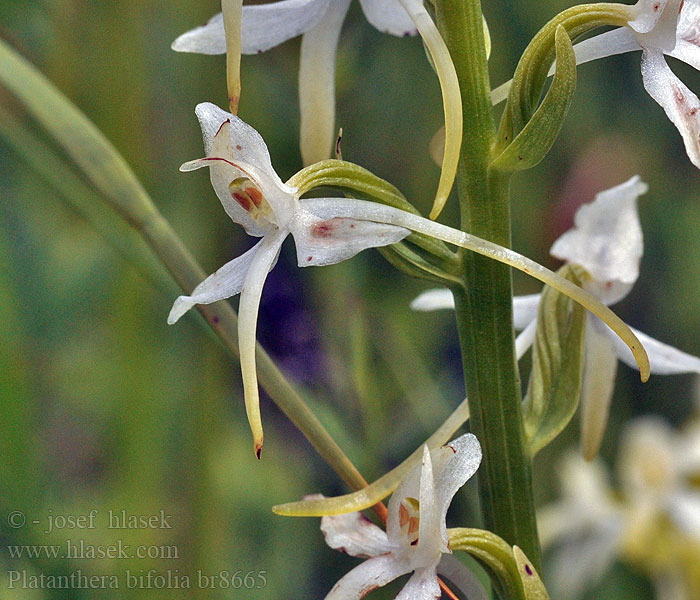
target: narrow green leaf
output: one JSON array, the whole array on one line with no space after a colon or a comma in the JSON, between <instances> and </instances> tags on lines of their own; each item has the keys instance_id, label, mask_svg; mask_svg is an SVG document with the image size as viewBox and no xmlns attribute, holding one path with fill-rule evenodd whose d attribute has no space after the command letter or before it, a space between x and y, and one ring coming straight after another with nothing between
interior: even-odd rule
<instances>
[{"instance_id":1,"label":"narrow green leaf","mask_svg":"<svg viewBox=\"0 0 700 600\"><path fill-rule=\"evenodd\" d=\"M503 171L514 171L528 169L539 163L550 150L558 135L571 103L576 88L576 60L571 41L564 28L560 25L556 30L555 43L557 66L552 84L543 101L525 126L499 156L491 163L491 167Z\"/></svg>"},{"instance_id":2,"label":"narrow green leaf","mask_svg":"<svg viewBox=\"0 0 700 600\"><path fill-rule=\"evenodd\" d=\"M523 403L524 425L528 447L533 456L555 438L569 422L576 410L580 398L583 367L586 312L581 306L552 288L544 287L537 317L537 330L533 353L533 366L526 397ZM558 273L579 286L585 274L578 266L566 265Z\"/></svg>"}]
</instances>

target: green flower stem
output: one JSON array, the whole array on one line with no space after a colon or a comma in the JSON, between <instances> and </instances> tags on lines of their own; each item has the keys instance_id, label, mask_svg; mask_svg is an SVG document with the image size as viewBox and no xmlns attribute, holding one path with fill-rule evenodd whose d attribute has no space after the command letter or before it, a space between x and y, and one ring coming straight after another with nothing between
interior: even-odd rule
<instances>
[{"instance_id":1,"label":"green flower stem","mask_svg":"<svg viewBox=\"0 0 700 600\"><path fill-rule=\"evenodd\" d=\"M463 252L463 286L454 286L457 321L471 417L471 428L482 444L483 460L479 472L479 486L486 527L512 544L520 546L539 568L541 561L535 518L530 459L526 450L521 411L521 390L514 350L511 271L503 265L470 252ZM462 93L464 131L458 180L462 225L465 231L510 248L509 176L490 171L488 167L496 132L491 106L489 77L484 40L480 0L435 0L437 21L454 61Z\"/></svg>"}]
</instances>

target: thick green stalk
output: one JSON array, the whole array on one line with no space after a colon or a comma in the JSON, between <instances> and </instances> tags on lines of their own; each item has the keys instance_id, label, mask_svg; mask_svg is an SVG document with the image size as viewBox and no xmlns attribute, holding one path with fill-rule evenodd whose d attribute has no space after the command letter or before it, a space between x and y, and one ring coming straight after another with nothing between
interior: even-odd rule
<instances>
[{"instance_id":1,"label":"thick green stalk","mask_svg":"<svg viewBox=\"0 0 700 600\"><path fill-rule=\"evenodd\" d=\"M482 444L483 460L479 472L479 486L486 527L512 544L520 546L539 569L540 557L533 500L530 458L525 449L521 407L521 390L514 350L512 311L512 283L510 270L497 262L469 252L463 252L463 286L454 289L458 328L471 418L471 428ZM458 183L463 230L505 246L510 246L510 225L509 186L507 176L490 171L488 167L496 132L492 112L487 61L484 43L480 0L436 0L437 21L456 66L462 96L464 131Z\"/></svg>"}]
</instances>

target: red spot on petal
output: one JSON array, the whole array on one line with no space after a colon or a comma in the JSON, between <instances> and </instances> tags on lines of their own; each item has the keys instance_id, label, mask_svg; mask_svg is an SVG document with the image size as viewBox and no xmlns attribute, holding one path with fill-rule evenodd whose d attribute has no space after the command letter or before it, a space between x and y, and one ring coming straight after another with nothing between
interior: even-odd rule
<instances>
[{"instance_id":1,"label":"red spot on petal","mask_svg":"<svg viewBox=\"0 0 700 600\"><path fill-rule=\"evenodd\" d=\"M322 221L314 224L311 228L311 235L315 237L324 238L328 238L332 236L334 231L335 227L331 220L326 221Z\"/></svg>"},{"instance_id":2,"label":"red spot on petal","mask_svg":"<svg viewBox=\"0 0 700 600\"><path fill-rule=\"evenodd\" d=\"M239 144L238 144L235 146L237 150L241 151L242 150L242 146Z\"/></svg>"},{"instance_id":3,"label":"red spot on petal","mask_svg":"<svg viewBox=\"0 0 700 600\"><path fill-rule=\"evenodd\" d=\"M531 576L533 575L533 572L529 564L526 564L525 566L525 570L528 575Z\"/></svg>"},{"instance_id":4,"label":"red spot on petal","mask_svg":"<svg viewBox=\"0 0 700 600\"><path fill-rule=\"evenodd\" d=\"M611 281L607 281L605 284L605 286L606 290L610 290L612 288L613 284L613 282Z\"/></svg>"},{"instance_id":5,"label":"red spot on petal","mask_svg":"<svg viewBox=\"0 0 700 600\"><path fill-rule=\"evenodd\" d=\"M311 262L313 258L312 256L308 256L307 258L307 262Z\"/></svg>"},{"instance_id":6,"label":"red spot on petal","mask_svg":"<svg viewBox=\"0 0 700 600\"><path fill-rule=\"evenodd\" d=\"M653 9L654 12L658 12L658 11L660 7L660 2L659 4L658 2L654 4Z\"/></svg>"}]
</instances>

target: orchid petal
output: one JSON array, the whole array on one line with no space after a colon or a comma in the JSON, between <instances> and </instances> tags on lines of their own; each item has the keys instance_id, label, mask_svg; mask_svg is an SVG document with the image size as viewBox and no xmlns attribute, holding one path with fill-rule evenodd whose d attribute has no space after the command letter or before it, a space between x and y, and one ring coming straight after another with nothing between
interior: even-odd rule
<instances>
[{"instance_id":1,"label":"orchid petal","mask_svg":"<svg viewBox=\"0 0 700 600\"><path fill-rule=\"evenodd\" d=\"M669 511L672 518L680 530L684 533L700 540L700 493L694 490L678 490L674 494L670 502Z\"/></svg>"},{"instance_id":2,"label":"orchid petal","mask_svg":"<svg viewBox=\"0 0 700 600\"><path fill-rule=\"evenodd\" d=\"M282 0L278 2L243 7L242 36L242 54L253 54L265 51L301 34L315 26L322 19L330 0ZM222 12L209 19L206 25L196 28L181 35L172 43L172 49L177 51L210 54L222 54L226 52L226 47Z\"/></svg>"},{"instance_id":3,"label":"orchid petal","mask_svg":"<svg viewBox=\"0 0 700 600\"><path fill-rule=\"evenodd\" d=\"M700 358L693 356L655 339L635 329L631 328L645 348L649 356L651 373L665 375L687 373L700 373ZM626 346L613 337L613 342L618 358L627 365L633 368L637 368L634 359Z\"/></svg>"},{"instance_id":4,"label":"orchid petal","mask_svg":"<svg viewBox=\"0 0 700 600\"><path fill-rule=\"evenodd\" d=\"M459 160L462 137L462 104L457 75L448 49L435 24L426 10L421 0L399 0L414 22L430 54L441 85L445 118L445 147L440 178L433 207L430 214L432 219L437 218L446 203L454 181Z\"/></svg>"},{"instance_id":5,"label":"orchid petal","mask_svg":"<svg viewBox=\"0 0 700 600\"><path fill-rule=\"evenodd\" d=\"M176 299L171 310L167 320L168 324L174 324L191 308L197 304L208 304L231 297L240 293L245 278L254 257L262 242L260 242L240 256L227 263L195 287L190 296L181 296Z\"/></svg>"},{"instance_id":6,"label":"orchid petal","mask_svg":"<svg viewBox=\"0 0 700 600\"><path fill-rule=\"evenodd\" d=\"M541 294L530 294L532 295L517 296L513 298L513 312L514 328L517 330L524 330L532 321L536 320Z\"/></svg>"},{"instance_id":7,"label":"orchid petal","mask_svg":"<svg viewBox=\"0 0 700 600\"><path fill-rule=\"evenodd\" d=\"M584 372L580 402L581 408L581 443L585 460L592 460L598 453L607 424L609 411L614 387L617 362L617 356L614 347L606 329L599 320L589 315L587 323L585 339Z\"/></svg>"},{"instance_id":8,"label":"orchid petal","mask_svg":"<svg viewBox=\"0 0 700 600\"><path fill-rule=\"evenodd\" d=\"M223 14L219 13L214 16L204 25L186 32L175 39L171 46L174 51L212 55L223 54L226 52L226 44L223 19Z\"/></svg>"},{"instance_id":9,"label":"orchid petal","mask_svg":"<svg viewBox=\"0 0 700 600\"><path fill-rule=\"evenodd\" d=\"M395 600L435 600L441 598L442 595L438 581L436 571L436 565L432 565L428 567L416 569L414 573L396 597Z\"/></svg>"},{"instance_id":10,"label":"orchid petal","mask_svg":"<svg viewBox=\"0 0 700 600\"><path fill-rule=\"evenodd\" d=\"M691 42L684 39L680 39L673 51L668 52L667 55L673 57L682 61L700 71L700 32L698 32L697 37Z\"/></svg>"},{"instance_id":11,"label":"orchid petal","mask_svg":"<svg viewBox=\"0 0 700 600\"><path fill-rule=\"evenodd\" d=\"M380 31L386 33L400 37L417 35L417 30L411 18L406 11L401 5L398 0L360 0L363 11L370 24Z\"/></svg>"},{"instance_id":12,"label":"orchid petal","mask_svg":"<svg viewBox=\"0 0 700 600\"><path fill-rule=\"evenodd\" d=\"M444 543L447 539L446 526L446 514L449 506L455 494L476 472L480 464L482 457L481 447L476 437L472 434L465 434L447 444L445 449L454 453L440 470L436 470L436 489L435 493L437 506L437 512L441 534L440 538ZM441 551L448 552L446 543Z\"/></svg>"},{"instance_id":13,"label":"orchid petal","mask_svg":"<svg viewBox=\"0 0 700 600\"><path fill-rule=\"evenodd\" d=\"M515 339L515 348L516 360L519 361L533 344L536 338L537 328L537 319L531 321Z\"/></svg>"},{"instance_id":14,"label":"orchid petal","mask_svg":"<svg viewBox=\"0 0 700 600\"><path fill-rule=\"evenodd\" d=\"M244 281L240 299L238 328L241 372L243 381L246 410L253 437L256 455L260 457L263 440L263 436L259 405L259 394L256 367L255 351L258 310L263 286L268 273L278 256L282 243L288 234L288 230L282 229L264 237L259 244L255 255Z\"/></svg>"},{"instance_id":15,"label":"orchid petal","mask_svg":"<svg viewBox=\"0 0 700 600\"><path fill-rule=\"evenodd\" d=\"M603 33L577 43L573 46L576 58L576 64L579 65L596 60L629 52L638 51L642 49L637 40L634 33L627 27L621 27ZM555 68L554 64L548 74L553 76Z\"/></svg>"},{"instance_id":16,"label":"orchid petal","mask_svg":"<svg viewBox=\"0 0 700 600\"><path fill-rule=\"evenodd\" d=\"M618 301L628 293L638 276L643 247L642 231L637 210L637 197L647 191L648 187L637 175L625 183L598 193L592 203L581 206L574 217L574 227L557 239L551 249L550 254L569 263L581 265L595 279L587 287L606 304Z\"/></svg>"},{"instance_id":17,"label":"orchid petal","mask_svg":"<svg viewBox=\"0 0 700 600\"><path fill-rule=\"evenodd\" d=\"M422 293L411 302L410 308L417 311L430 311L446 309L455 309L455 304L453 294L449 289L433 289Z\"/></svg>"},{"instance_id":18,"label":"orchid petal","mask_svg":"<svg viewBox=\"0 0 700 600\"><path fill-rule=\"evenodd\" d=\"M335 65L337 46L341 28L351 0L334 0L329 6L322 20L314 27L309 30L302 36L299 75L301 152L304 166L329 158L335 137Z\"/></svg>"},{"instance_id":19,"label":"orchid petal","mask_svg":"<svg viewBox=\"0 0 700 600\"><path fill-rule=\"evenodd\" d=\"M462 594L462 596L471 600L488 600L489 596L482 584L470 569L452 554L444 554L441 559L437 569L438 574L448 579L452 588L457 588Z\"/></svg>"},{"instance_id":20,"label":"orchid petal","mask_svg":"<svg viewBox=\"0 0 700 600\"><path fill-rule=\"evenodd\" d=\"M421 463L415 464L402 480L392 495L387 508L387 525L386 529L389 541L393 544L399 546L403 544L399 514L399 508L402 502L407 498L419 499L420 495L420 491L422 468L424 462L424 458Z\"/></svg>"},{"instance_id":21,"label":"orchid petal","mask_svg":"<svg viewBox=\"0 0 700 600\"><path fill-rule=\"evenodd\" d=\"M700 102L695 94L680 81L667 65L661 50L644 50L642 57L642 74L644 86L648 93L662 106L668 117L678 129L683 138L686 151L691 161L696 167L700 167Z\"/></svg>"},{"instance_id":22,"label":"orchid petal","mask_svg":"<svg viewBox=\"0 0 700 600\"><path fill-rule=\"evenodd\" d=\"M421 446L399 465L368 486L350 494L332 498L310 499L274 506L272 510L277 514L288 516L320 516L345 513L363 510L376 504L393 492L415 467L422 454L423 450ZM424 443L432 450L438 448L447 442L469 417L468 403L466 398L430 437Z\"/></svg>"},{"instance_id":23,"label":"orchid petal","mask_svg":"<svg viewBox=\"0 0 700 600\"><path fill-rule=\"evenodd\" d=\"M300 209L295 212L294 219L290 225L295 241L299 266L318 266L334 264L343 261L368 248L387 246L403 239L410 233L407 229L384 224L339 217L324 219L316 217L309 211Z\"/></svg>"},{"instance_id":24,"label":"orchid petal","mask_svg":"<svg viewBox=\"0 0 700 600\"><path fill-rule=\"evenodd\" d=\"M404 211L377 203L354 199L339 199L335 200L323 199L318 203L313 199L306 199L305 206L319 217L342 216L391 224L406 228L467 249L488 257L523 271L571 298L600 318L625 342L636 355L640 366L640 372L643 382L648 378L648 360L642 346L623 321L596 298L579 287L535 262L509 249L472 235Z\"/></svg>"},{"instance_id":25,"label":"orchid petal","mask_svg":"<svg viewBox=\"0 0 700 600\"><path fill-rule=\"evenodd\" d=\"M339 580L327 596L325 600L359 600L376 588L383 586L397 578L413 570L406 559L402 560L391 554L386 554L368 559L353 569Z\"/></svg>"},{"instance_id":26,"label":"orchid petal","mask_svg":"<svg viewBox=\"0 0 700 600\"><path fill-rule=\"evenodd\" d=\"M328 546L332 548L356 557L367 558L387 553L392 549L385 532L366 518L359 512L332 516L324 516L321 521L321 530Z\"/></svg>"},{"instance_id":27,"label":"orchid petal","mask_svg":"<svg viewBox=\"0 0 700 600\"><path fill-rule=\"evenodd\" d=\"M442 540L440 533L440 511L439 500L436 494L436 477L438 469L433 470L431 452L425 445L421 468L419 500L420 516L418 538L412 562L414 566L426 567L432 564L436 566L441 552L447 552L447 534ZM444 449L437 449L435 453L440 454ZM450 456L444 457L449 460Z\"/></svg>"},{"instance_id":28,"label":"orchid petal","mask_svg":"<svg viewBox=\"0 0 700 600\"><path fill-rule=\"evenodd\" d=\"M630 21L628 25L637 32L640 44L645 48L654 48L666 52L673 50L676 44L677 35L676 34L680 10L683 0L640 0L637 5L642 11L635 20Z\"/></svg>"}]
</instances>

